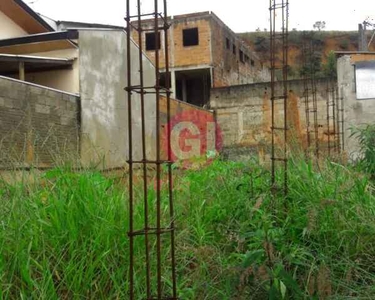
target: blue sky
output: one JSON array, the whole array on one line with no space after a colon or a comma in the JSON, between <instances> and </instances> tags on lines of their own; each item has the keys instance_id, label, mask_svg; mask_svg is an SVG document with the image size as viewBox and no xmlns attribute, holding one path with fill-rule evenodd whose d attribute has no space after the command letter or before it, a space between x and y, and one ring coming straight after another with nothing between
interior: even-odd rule
<instances>
[{"instance_id":1,"label":"blue sky","mask_svg":"<svg viewBox=\"0 0 375 300\"><path fill-rule=\"evenodd\" d=\"M375 18L375 1L371 0L358 0L354 1L344 0L290 0L290 27L299 29L308 30L312 29L315 22L319 20L326 21L327 25L327 30L357 30L358 23L363 22L367 17ZM262 29L269 27L269 11L268 13L269 0L169 0L169 13L174 15L178 14L210 10L214 12L230 27L236 32L253 31L258 27ZM126 0L23 0L38 12L42 14L58 20L66 20L101 23L119 25L124 25L125 7ZM154 0L142 0L145 13L149 10L153 4ZM134 10L136 9L135 2L137 1L132 0Z\"/></svg>"}]
</instances>

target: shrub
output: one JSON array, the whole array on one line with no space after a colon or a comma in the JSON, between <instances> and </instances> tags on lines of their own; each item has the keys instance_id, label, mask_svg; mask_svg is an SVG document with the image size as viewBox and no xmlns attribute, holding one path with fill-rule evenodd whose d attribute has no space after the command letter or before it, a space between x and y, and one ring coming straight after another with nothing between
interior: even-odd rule
<instances>
[{"instance_id":1,"label":"shrub","mask_svg":"<svg viewBox=\"0 0 375 300\"><path fill-rule=\"evenodd\" d=\"M345 38L343 39L339 42L339 47L343 50L348 50L349 48L349 46L350 44L348 39Z\"/></svg>"},{"instance_id":2,"label":"shrub","mask_svg":"<svg viewBox=\"0 0 375 300\"><path fill-rule=\"evenodd\" d=\"M337 63L336 56L333 50L328 55L326 64L324 65L323 72L326 77L332 78L336 78L337 76Z\"/></svg>"},{"instance_id":3,"label":"shrub","mask_svg":"<svg viewBox=\"0 0 375 300\"><path fill-rule=\"evenodd\" d=\"M361 153L357 161L360 168L364 171L370 174L371 178L375 180L375 124L369 124L360 128L356 128L352 130L352 136L357 137Z\"/></svg>"}]
</instances>

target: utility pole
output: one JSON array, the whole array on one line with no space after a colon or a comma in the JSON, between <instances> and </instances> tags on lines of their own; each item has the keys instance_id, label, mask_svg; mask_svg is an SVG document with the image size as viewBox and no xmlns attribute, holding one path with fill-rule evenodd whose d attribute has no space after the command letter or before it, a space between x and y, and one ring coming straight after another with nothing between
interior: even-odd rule
<instances>
[{"instance_id":1,"label":"utility pole","mask_svg":"<svg viewBox=\"0 0 375 300\"><path fill-rule=\"evenodd\" d=\"M370 22L367 20L366 20L362 23L364 24L359 24L359 44L358 42L359 47L358 51L369 51L369 48L371 44L374 39L375 35L375 23ZM369 42L367 42L367 28L368 26L373 27L373 33L371 38Z\"/></svg>"},{"instance_id":2,"label":"utility pole","mask_svg":"<svg viewBox=\"0 0 375 300\"><path fill-rule=\"evenodd\" d=\"M368 51L367 44L366 28L365 21L364 24L360 24L358 25L359 29L359 40L358 45L359 49L357 50L362 51Z\"/></svg>"}]
</instances>

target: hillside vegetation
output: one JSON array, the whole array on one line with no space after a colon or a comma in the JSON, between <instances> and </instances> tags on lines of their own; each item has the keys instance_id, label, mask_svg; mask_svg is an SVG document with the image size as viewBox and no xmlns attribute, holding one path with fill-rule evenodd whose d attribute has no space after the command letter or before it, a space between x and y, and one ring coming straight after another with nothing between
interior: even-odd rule
<instances>
[{"instance_id":1,"label":"hillside vegetation","mask_svg":"<svg viewBox=\"0 0 375 300\"><path fill-rule=\"evenodd\" d=\"M292 77L294 76L298 77L302 62L302 50L304 38L308 40L313 40L315 47L315 54L319 59L322 69L332 51L354 51L358 50L358 32L354 31L291 31L289 34L289 64L291 68ZM256 52L264 64L269 64L269 55L270 45L268 32L250 32L238 34L249 45L252 50ZM370 48L371 51L375 51L375 42L373 42ZM369 41L372 35L368 32L368 39ZM281 53L277 56L281 57Z\"/></svg>"}]
</instances>

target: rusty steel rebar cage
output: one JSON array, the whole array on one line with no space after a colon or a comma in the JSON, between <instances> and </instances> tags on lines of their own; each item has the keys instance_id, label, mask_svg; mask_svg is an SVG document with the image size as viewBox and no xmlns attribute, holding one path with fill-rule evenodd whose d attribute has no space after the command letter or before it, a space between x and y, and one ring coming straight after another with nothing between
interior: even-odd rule
<instances>
[{"instance_id":1,"label":"rusty steel rebar cage","mask_svg":"<svg viewBox=\"0 0 375 300\"><path fill-rule=\"evenodd\" d=\"M331 97L332 95L331 90L330 83L328 80L326 88L326 129L325 134L327 137L326 150L327 148L327 155L330 156L331 154L332 145L331 144L331 128L330 123L331 125L331 112L330 114L331 108Z\"/></svg>"},{"instance_id":2,"label":"rusty steel rebar cage","mask_svg":"<svg viewBox=\"0 0 375 300\"><path fill-rule=\"evenodd\" d=\"M304 97L305 101L306 127L307 150L308 154L314 147L314 153L317 158L319 157L319 135L318 112L317 98L316 77L314 67L312 64L314 52L315 52L313 40L308 39L307 36L304 36L302 48L303 66Z\"/></svg>"},{"instance_id":3,"label":"rusty steel rebar cage","mask_svg":"<svg viewBox=\"0 0 375 300\"><path fill-rule=\"evenodd\" d=\"M169 38L168 34L170 26L167 10L167 0L163 0L160 10L159 0L154 0L154 11L149 13L142 13L142 7L141 0L136 0L137 6L137 12L131 15L131 0L127 0L126 6L127 38L127 83L128 117L129 153L128 163L129 168L129 296L131 300L145 299L149 300L158 299L167 299L171 300L178 299L177 292L175 248L175 220L173 202L173 198L171 138L171 94L169 64ZM146 95L155 95L156 114L155 123L156 132L155 159L147 158L145 100ZM145 32L153 33L155 41L154 59L155 73L155 84L151 86L145 86L143 61L143 46ZM135 237L144 237L144 251L145 259L144 264L137 271L144 269L145 274L144 297L135 293ZM167 106L167 158L162 160L161 145L161 123L160 98L161 94L165 95ZM133 137L133 117L141 117L141 129L142 159L137 161L134 157ZM167 195L169 208L167 225L162 226L162 197L161 193L162 185L162 166L166 166L167 178ZM141 165L143 185L142 199L136 199L134 191L134 173L135 165ZM149 170L155 170L156 203L154 208L149 206L149 189L151 185L149 181ZM135 228L135 203L143 202L143 228ZM160 62L161 58L161 33L164 37L165 86L161 86ZM131 35L134 30L135 34L134 40L138 43L137 52L139 63L138 69L133 70L132 65L134 61L132 54L133 43ZM168 257L170 273L169 275L161 270L166 267L161 255L168 250ZM140 101L140 116L133 116L134 100ZM151 27L146 28L142 26L144 17L151 18ZM156 258L152 259L155 255L151 250L151 237L155 237ZM163 248L162 239L164 235L169 235L170 243ZM156 226L152 227L149 220L151 220L150 211L156 210L154 217ZM136 80L131 76L135 72L139 73ZM151 269L153 263L157 266L154 273ZM134 81L140 82L136 85L132 85ZM136 100L134 94L140 95ZM170 291L165 291L167 285Z\"/></svg>"},{"instance_id":4,"label":"rusty steel rebar cage","mask_svg":"<svg viewBox=\"0 0 375 300\"><path fill-rule=\"evenodd\" d=\"M272 191L283 190L285 197L288 192L288 47L288 34L289 12L289 0L270 0L270 4L269 8L270 14L270 59L271 81L271 117L272 121L271 132L272 137L271 154L272 173L271 175ZM283 117L281 125L277 125L276 115L278 112L276 105L278 100L282 102ZM277 79L276 74L276 70L282 70L282 93L276 91L276 83ZM282 183L278 182L277 173L277 163L282 163L283 175ZM282 49L281 65L277 67L277 52L280 45ZM281 31L277 31L277 21L281 26ZM279 140L282 141L278 150L277 146ZM277 149L280 153L276 153Z\"/></svg>"},{"instance_id":5,"label":"rusty steel rebar cage","mask_svg":"<svg viewBox=\"0 0 375 300\"><path fill-rule=\"evenodd\" d=\"M340 135L340 129L338 125L338 97L336 81L334 79L332 82L332 90L333 98L332 109L333 117L332 115L333 125L334 145L334 152L337 154L341 153L340 152L340 139L339 141Z\"/></svg>"},{"instance_id":6,"label":"rusty steel rebar cage","mask_svg":"<svg viewBox=\"0 0 375 300\"><path fill-rule=\"evenodd\" d=\"M339 138L340 144L340 152L343 153L344 153L345 149L345 139L344 141L345 136L345 132L344 113L345 115L344 106L344 99L342 95L342 90L338 91L338 105L339 103L338 110L338 124L340 139ZM340 94L341 91L341 96Z\"/></svg>"},{"instance_id":7,"label":"rusty steel rebar cage","mask_svg":"<svg viewBox=\"0 0 375 300\"><path fill-rule=\"evenodd\" d=\"M318 115L318 109L317 92L316 77L316 73L315 66L312 64L314 59L315 51L315 44L313 38L310 42L310 45L309 58L312 65L310 67L310 83L311 87L312 103L312 110L310 107L309 112L313 114L313 124L314 140L314 144L315 154L316 158L319 158L320 150L319 130Z\"/></svg>"},{"instance_id":8,"label":"rusty steel rebar cage","mask_svg":"<svg viewBox=\"0 0 375 300\"><path fill-rule=\"evenodd\" d=\"M306 130L306 139L307 151L306 150L307 157L311 146L311 141L310 120L310 93L309 82L310 78L308 75L308 48L306 42L306 37L304 34L302 42L302 70L303 72L302 77L304 89L303 95L304 99L305 108Z\"/></svg>"},{"instance_id":9,"label":"rusty steel rebar cage","mask_svg":"<svg viewBox=\"0 0 375 300\"><path fill-rule=\"evenodd\" d=\"M326 128L327 142L327 146L328 156L330 156L334 153L339 153L338 137L337 132L337 111L336 113L337 105L337 100L338 98L336 93L337 89L335 85L335 80L331 79L327 84L326 111L326 122L327 130Z\"/></svg>"},{"instance_id":10,"label":"rusty steel rebar cage","mask_svg":"<svg viewBox=\"0 0 375 300\"><path fill-rule=\"evenodd\" d=\"M335 152L339 155L341 151L340 146L340 139L341 135L340 130L340 117L339 113L340 105L339 97L338 88L335 83L335 85L333 87L334 92L335 96L334 103L334 111L333 111L335 119L334 118L335 131L334 129L335 135Z\"/></svg>"},{"instance_id":11,"label":"rusty steel rebar cage","mask_svg":"<svg viewBox=\"0 0 375 300\"><path fill-rule=\"evenodd\" d=\"M336 145L337 149L336 150L338 154L342 153L342 149L341 144L342 146L341 139L342 134L341 131L340 120L340 116L341 104L340 99L338 86L336 86L335 91L335 96L336 114L335 112L336 118Z\"/></svg>"}]
</instances>

